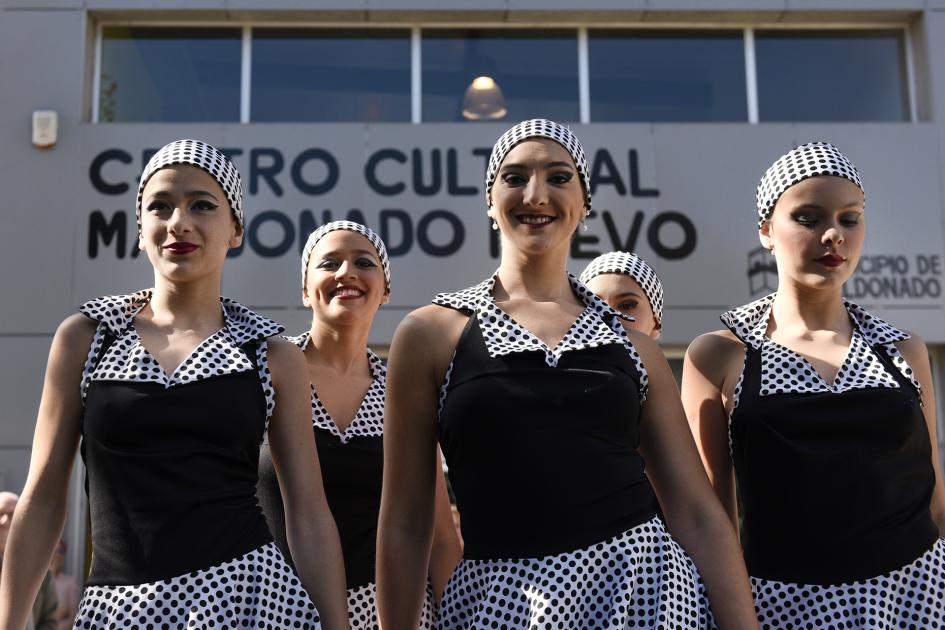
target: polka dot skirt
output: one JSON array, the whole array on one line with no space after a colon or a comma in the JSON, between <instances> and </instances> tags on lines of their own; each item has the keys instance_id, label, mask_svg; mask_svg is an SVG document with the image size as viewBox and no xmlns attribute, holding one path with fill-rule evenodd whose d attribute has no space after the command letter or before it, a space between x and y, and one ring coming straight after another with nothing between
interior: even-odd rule
<instances>
[{"instance_id":1,"label":"polka dot skirt","mask_svg":"<svg viewBox=\"0 0 945 630\"><path fill-rule=\"evenodd\" d=\"M888 630L896 629L925 630L945 627L945 540L940 539L933 548L909 565L887 574L858 582L829 586L796 584L751 578L751 585L760 624L763 630L789 628L800 630Z\"/></svg>"},{"instance_id":2,"label":"polka dot skirt","mask_svg":"<svg viewBox=\"0 0 945 630\"><path fill-rule=\"evenodd\" d=\"M584 549L533 559L507 560L462 560L447 585L438 616L438 627L444 630L493 628L530 630L589 629L678 629L695 630L714 627L702 581L691 559L672 538L657 517L620 535Z\"/></svg>"},{"instance_id":3,"label":"polka dot skirt","mask_svg":"<svg viewBox=\"0 0 945 630\"><path fill-rule=\"evenodd\" d=\"M351 630L378 630L376 584L371 583L347 590L349 626ZM435 624L436 608L432 588L428 581L425 597L421 609L419 630L434 630Z\"/></svg>"},{"instance_id":4,"label":"polka dot skirt","mask_svg":"<svg viewBox=\"0 0 945 630\"><path fill-rule=\"evenodd\" d=\"M113 630L240 628L275 630L302 628L312 630L320 628L319 617L301 583L273 542L241 556L210 568L156 582L126 586L90 586L85 589L74 624L74 630Z\"/></svg>"}]
</instances>

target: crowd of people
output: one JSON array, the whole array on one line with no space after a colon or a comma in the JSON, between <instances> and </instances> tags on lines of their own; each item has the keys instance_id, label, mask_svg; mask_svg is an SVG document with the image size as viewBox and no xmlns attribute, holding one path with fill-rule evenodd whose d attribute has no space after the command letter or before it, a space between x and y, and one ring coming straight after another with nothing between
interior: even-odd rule
<instances>
[{"instance_id":1,"label":"crowd of people","mask_svg":"<svg viewBox=\"0 0 945 630\"><path fill-rule=\"evenodd\" d=\"M297 336L219 293L226 254L244 238L243 189L235 166L214 147L194 139L171 142L154 155L142 173L136 199L139 245L154 268L154 288L91 300L63 322L52 341L24 496L2 494L3 565L0 580L0 628L198 628L217 627L361 629L806 628L945 628L945 494L938 459L933 391L927 350L918 335L896 328L842 297L842 286L856 268L865 235L865 188L853 163L829 142L796 146L766 169L757 189L758 237L776 258L778 291L720 316L725 328L697 337L686 354L681 391L656 341L663 327L664 287L652 267L631 252L611 252L592 261L578 278L566 272L570 243L591 212L591 181L583 148L571 129L537 118L514 126L497 139L485 180L487 214L502 243L499 269L476 286L444 292L405 317L394 334L387 365L367 345L373 320L397 286L385 244L371 228L348 220L324 224L311 234L301 254L301 301L311 312L310 328ZM93 554L84 592L76 605L75 581L61 574L66 490L77 451L86 465Z\"/></svg>"}]
</instances>

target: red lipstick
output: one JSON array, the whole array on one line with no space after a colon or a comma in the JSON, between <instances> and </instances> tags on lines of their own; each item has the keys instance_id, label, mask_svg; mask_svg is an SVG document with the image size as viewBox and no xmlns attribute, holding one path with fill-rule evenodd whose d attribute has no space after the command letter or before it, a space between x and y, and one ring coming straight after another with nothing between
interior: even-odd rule
<instances>
[{"instance_id":1,"label":"red lipstick","mask_svg":"<svg viewBox=\"0 0 945 630\"><path fill-rule=\"evenodd\" d=\"M199 249L197 245L187 242L174 242L163 246L163 248L177 254L187 254Z\"/></svg>"},{"instance_id":2,"label":"red lipstick","mask_svg":"<svg viewBox=\"0 0 945 630\"><path fill-rule=\"evenodd\" d=\"M833 254L827 254L815 260L825 266L832 268L838 267L844 263L846 259L840 256Z\"/></svg>"}]
</instances>

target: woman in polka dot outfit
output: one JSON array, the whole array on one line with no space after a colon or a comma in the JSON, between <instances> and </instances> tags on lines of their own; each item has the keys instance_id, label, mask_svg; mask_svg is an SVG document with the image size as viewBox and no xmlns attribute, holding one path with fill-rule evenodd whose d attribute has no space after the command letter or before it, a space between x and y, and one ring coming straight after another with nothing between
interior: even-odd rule
<instances>
[{"instance_id":1,"label":"woman in polka dot outfit","mask_svg":"<svg viewBox=\"0 0 945 630\"><path fill-rule=\"evenodd\" d=\"M71 468L80 438L90 510L93 552L91 570L75 621L75 628L114 629L240 627L263 628L347 628L340 546L322 487L310 427L310 397L302 352L277 335L283 327L218 294L228 249L239 246L243 235L242 191L238 172L219 151L200 141L182 140L168 144L150 159L142 174L137 199L139 243L154 268L154 289L91 300L59 327L52 344L34 441L30 472L4 561L0 613L0 628L21 628L61 530ZM276 548L254 496L259 446L267 429L291 517L289 528L300 579Z\"/></svg>"},{"instance_id":2,"label":"woman in polka dot outfit","mask_svg":"<svg viewBox=\"0 0 945 630\"><path fill-rule=\"evenodd\" d=\"M312 423L328 502L338 527L346 568L349 622L352 629L377 630L375 575L375 552L383 466L384 400L386 385L386 365L366 344L377 309L389 301L390 287L389 257L384 243L374 231L361 224L348 221L335 221L321 226L310 235L302 253L302 302L313 311L310 331L289 339L303 349L313 390ZM444 477L437 475L436 525L429 570L434 589L428 588L419 627L432 630L435 611L433 590L440 594L462 551L453 524ZM282 502L268 449L264 446L261 454L259 498L278 544L287 553Z\"/></svg>"},{"instance_id":3,"label":"woman in polka dot outfit","mask_svg":"<svg viewBox=\"0 0 945 630\"><path fill-rule=\"evenodd\" d=\"M712 493L688 429L671 372L657 345L647 335L623 329L620 316L565 270L571 238L591 207L584 151L571 131L549 120L529 120L515 126L498 140L491 155L486 183L489 214L502 239L502 260L497 273L476 287L435 297L434 304L410 313L396 331L391 349L385 437L385 467L378 545L378 608L384 630L415 628L423 592L435 492L437 435L446 458L461 517L465 556L446 585L437 624L443 629L704 628L712 622L705 590L712 598L712 611L723 628L753 628L755 624L747 578L732 527ZM655 514L656 491L673 535Z\"/></svg>"},{"instance_id":4,"label":"woman in polka dot outfit","mask_svg":"<svg viewBox=\"0 0 945 630\"><path fill-rule=\"evenodd\" d=\"M709 475L733 522L737 521L735 478L742 498L746 557L759 621L764 628L871 629L945 627L945 500L935 438L935 409L927 351L921 338L896 328L842 297L843 284L855 270L865 237L865 197L857 168L833 145L818 142L800 146L775 161L758 186L759 236L775 257L779 278L778 292L724 314L721 319L728 329L701 336L688 349L683 378L683 399Z\"/></svg>"},{"instance_id":5,"label":"woman in polka dot outfit","mask_svg":"<svg viewBox=\"0 0 945 630\"><path fill-rule=\"evenodd\" d=\"M635 254L621 251L613 251L601 255L592 260L580 275L579 280L611 307L632 319L625 322L625 327L642 332L654 339L659 339L662 323L663 297L662 284L656 272L641 258Z\"/></svg>"}]
</instances>

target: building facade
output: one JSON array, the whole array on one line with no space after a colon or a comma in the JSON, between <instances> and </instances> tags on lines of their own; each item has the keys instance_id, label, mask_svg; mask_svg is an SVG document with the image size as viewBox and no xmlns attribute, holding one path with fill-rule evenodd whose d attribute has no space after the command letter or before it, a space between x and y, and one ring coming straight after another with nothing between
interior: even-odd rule
<instances>
[{"instance_id":1,"label":"building facade","mask_svg":"<svg viewBox=\"0 0 945 630\"><path fill-rule=\"evenodd\" d=\"M170 139L201 138L225 150L243 173L248 230L241 250L233 252L224 279L224 293L300 332L309 321L300 299L297 257L310 230L330 219L352 218L373 226L385 239L392 257L392 300L378 316L371 341L383 350L402 316L440 291L471 286L498 265L498 241L488 225L482 180L492 143L511 123L536 116L571 123L584 143L595 184L589 230L574 238L570 268L576 274L596 254L616 249L638 251L662 277L667 295L662 343L675 368L693 337L719 327L718 313L777 289L773 261L757 240L753 190L766 166L794 145L823 139L838 145L859 167L867 190L868 238L858 270L847 286L847 297L926 339L932 358L940 428L945 417L945 0L455 0L448 10L428 0L171 0L0 0L0 206L6 245L0 249L0 337L3 404L0 421L0 488L19 491L25 480L49 343L58 323L86 299L151 286L151 268L137 256L134 208L137 177L150 155ZM72 570L81 574L86 533L81 464L76 462L66 533Z\"/></svg>"}]
</instances>

